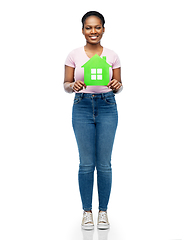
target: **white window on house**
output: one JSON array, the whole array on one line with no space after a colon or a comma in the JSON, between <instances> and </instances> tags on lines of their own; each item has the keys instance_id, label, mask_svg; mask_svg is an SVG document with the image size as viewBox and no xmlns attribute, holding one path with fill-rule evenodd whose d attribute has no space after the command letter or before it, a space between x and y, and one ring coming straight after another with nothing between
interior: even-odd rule
<instances>
[{"instance_id":1,"label":"white window on house","mask_svg":"<svg viewBox=\"0 0 188 240\"><path fill-rule=\"evenodd\" d=\"M102 74L102 69L97 69L97 74Z\"/></svg>"},{"instance_id":2,"label":"white window on house","mask_svg":"<svg viewBox=\"0 0 188 240\"><path fill-rule=\"evenodd\" d=\"M91 69L91 74L96 74L96 69Z\"/></svg>"},{"instance_id":3,"label":"white window on house","mask_svg":"<svg viewBox=\"0 0 188 240\"><path fill-rule=\"evenodd\" d=\"M91 80L102 80L102 69L98 68L100 69L91 69Z\"/></svg>"}]
</instances>

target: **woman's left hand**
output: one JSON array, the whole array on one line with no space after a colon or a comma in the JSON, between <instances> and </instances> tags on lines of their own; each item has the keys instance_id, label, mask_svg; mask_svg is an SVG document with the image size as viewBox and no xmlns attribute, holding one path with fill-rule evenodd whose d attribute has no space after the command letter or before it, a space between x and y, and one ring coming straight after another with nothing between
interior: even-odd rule
<instances>
[{"instance_id":1,"label":"woman's left hand","mask_svg":"<svg viewBox=\"0 0 188 240\"><path fill-rule=\"evenodd\" d=\"M112 89L113 91L117 91L121 88L122 84L122 83L115 79L111 80L109 84L106 86Z\"/></svg>"}]
</instances>

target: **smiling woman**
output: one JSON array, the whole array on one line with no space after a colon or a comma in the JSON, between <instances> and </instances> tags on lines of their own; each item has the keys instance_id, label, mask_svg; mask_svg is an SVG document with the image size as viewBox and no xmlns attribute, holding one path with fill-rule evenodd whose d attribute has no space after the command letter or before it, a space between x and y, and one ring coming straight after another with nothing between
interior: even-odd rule
<instances>
[{"instance_id":1,"label":"smiling woman","mask_svg":"<svg viewBox=\"0 0 188 240\"><path fill-rule=\"evenodd\" d=\"M105 32L104 24L105 22L104 17L100 14L91 15L95 13L96 12L90 12L89 14L85 14L83 18L82 19L83 26L82 28L82 32L84 35L88 44L98 44L100 41L102 37L104 32Z\"/></svg>"},{"instance_id":2,"label":"smiling woman","mask_svg":"<svg viewBox=\"0 0 188 240\"><path fill-rule=\"evenodd\" d=\"M72 123L78 147L80 157L79 174L79 187L84 213L82 223L82 228L91 230L94 226L92 212L92 199L95 167L97 170L97 178L99 202L98 228L103 229L109 228L109 224L107 214L107 209L111 191L112 176L111 161L111 156L118 120L117 106L114 93L120 92L122 88L121 77L121 67L118 55L113 51L102 46L100 42L105 31L105 20L101 13L91 11L85 14L82 19L82 32L86 40L86 46L74 50L69 54L65 62L65 74L64 87L66 92L76 92L72 112ZM97 61L103 63L99 66L91 67L88 71L89 80L101 82L104 76L109 81L103 82L105 86L86 86L84 79L84 69L81 67L91 60L92 62L95 57ZM105 74L105 70L104 64L109 71Z\"/></svg>"}]
</instances>

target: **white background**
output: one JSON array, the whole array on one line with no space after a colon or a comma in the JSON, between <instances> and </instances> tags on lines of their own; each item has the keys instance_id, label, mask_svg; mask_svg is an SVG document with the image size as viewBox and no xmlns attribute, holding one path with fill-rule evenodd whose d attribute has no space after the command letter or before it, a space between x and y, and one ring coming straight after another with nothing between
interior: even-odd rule
<instances>
[{"instance_id":1,"label":"white background","mask_svg":"<svg viewBox=\"0 0 188 240\"><path fill-rule=\"evenodd\" d=\"M75 240L83 239L80 228L82 210L77 181L78 163L78 152L71 124L72 103L74 95L65 93L63 87L64 62L67 54L75 48L85 45L85 39L81 32L81 18L87 11L96 10L102 13L106 20L106 31L102 40L102 45L115 51L121 59L124 90L116 97L119 113L119 122L112 159L113 173L113 187L108 211L111 228L107 239L128 240L155 240L188 239L188 194L188 169L187 165L188 155L188 66L188 9L186 0L169 0L87 1L69 1L49 0L15 1L5 0L0 2L0 151L0 240L16 239ZM95 183L93 208L95 223L97 216L97 191ZM99 239L95 229L94 239Z\"/></svg>"}]
</instances>

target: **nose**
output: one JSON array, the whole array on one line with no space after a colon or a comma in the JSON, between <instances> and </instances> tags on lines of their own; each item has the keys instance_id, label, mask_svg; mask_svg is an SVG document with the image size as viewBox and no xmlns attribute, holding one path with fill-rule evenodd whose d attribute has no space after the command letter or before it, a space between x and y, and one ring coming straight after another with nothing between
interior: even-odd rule
<instances>
[{"instance_id":1,"label":"nose","mask_svg":"<svg viewBox=\"0 0 188 240\"><path fill-rule=\"evenodd\" d=\"M91 33L96 33L96 29L94 27L91 29Z\"/></svg>"}]
</instances>

